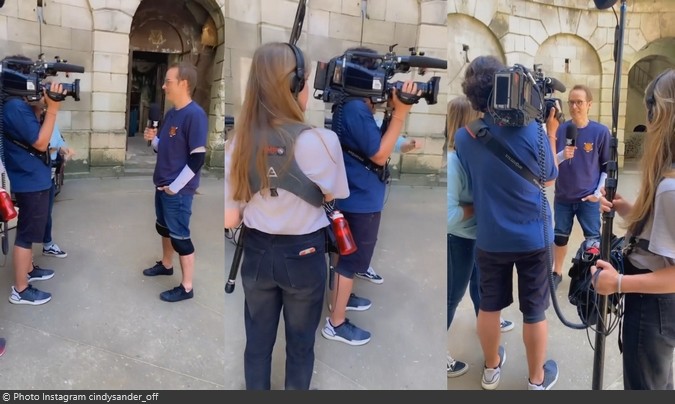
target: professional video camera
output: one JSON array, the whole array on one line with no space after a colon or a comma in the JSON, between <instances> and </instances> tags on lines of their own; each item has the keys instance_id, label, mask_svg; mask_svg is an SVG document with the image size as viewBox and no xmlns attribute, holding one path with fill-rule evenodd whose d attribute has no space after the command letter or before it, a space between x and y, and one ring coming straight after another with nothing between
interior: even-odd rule
<instances>
[{"instance_id":1,"label":"professional video camera","mask_svg":"<svg viewBox=\"0 0 675 404\"><path fill-rule=\"evenodd\" d=\"M425 57L423 52L417 54L412 47L410 56L397 56L393 50L396 44L389 47L389 52L383 55L365 52L348 51L341 55L333 58L328 62L318 62L314 82L315 98L332 103L346 96L370 98L374 104L386 102L391 88L397 88L400 100L407 104L415 104L422 98L430 105L437 103L440 77L434 76L427 82L416 82L418 90L423 91L420 96L415 95L410 97L400 96L403 82L399 81L390 83L389 80L397 73L408 73L411 67L418 67L420 74L424 74L427 68L438 69L447 69L447 60Z\"/></svg>"},{"instance_id":2,"label":"professional video camera","mask_svg":"<svg viewBox=\"0 0 675 404\"><path fill-rule=\"evenodd\" d=\"M534 65L534 73L522 65L518 64L495 73L493 92L489 106L490 112L494 119L496 124L503 126L519 127L526 126L533 120L544 122L549 113L551 108L556 108L556 118L562 122L564 118L561 109L561 100L552 96L555 91L565 92L566 88L561 82L554 78L545 76L540 65Z\"/></svg>"},{"instance_id":3,"label":"professional video camera","mask_svg":"<svg viewBox=\"0 0 675 404\"><path fill-rule=\"evenodd\" d=\"M34 61L6 58L0 64L0 84L1 96L15 96L26 97L28 101L36 101L40 100L43 94L43 89L47 88L49 97L56 101L62 101L69 96L73 97L75 101L80 101L80 96L79 79L75 79L73 83L61 83L66 95L49 92L50 83L43 83L44 79L49 76L56 76L58 72L73 73L84 73L84 67L66 63L66 60L61 60L57 55L54 62L47 62L42 59L43 55L41 54L38 60Z\"/></svg>"}]
</instances>

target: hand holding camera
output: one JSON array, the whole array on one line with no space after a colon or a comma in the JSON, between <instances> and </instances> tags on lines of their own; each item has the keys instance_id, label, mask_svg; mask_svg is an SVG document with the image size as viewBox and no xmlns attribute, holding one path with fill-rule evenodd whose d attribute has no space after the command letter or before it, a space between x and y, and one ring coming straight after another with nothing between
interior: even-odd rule
<instances>
[{"instance_id":1,"label":"hand holding camera","mask_svg":"<svg viewBox=\"0 0 675 404\"><path fill-rule=\"evenodd\" d=\"M408 80L403 83L400 90L399 90L392 86L392 93L391 102L394 110L392 118L397 118L405 121L405 117L409 112L413 104L417 102L422 92L417 90L417 85L415 82Z\"/></svg>"}]
</instances>

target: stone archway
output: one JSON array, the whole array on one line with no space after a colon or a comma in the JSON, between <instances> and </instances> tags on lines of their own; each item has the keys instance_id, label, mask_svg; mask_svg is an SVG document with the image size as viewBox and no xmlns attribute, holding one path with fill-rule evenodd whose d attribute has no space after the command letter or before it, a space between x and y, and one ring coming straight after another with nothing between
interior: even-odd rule
<instances>
[{"instance_id":1,"label":"stone archway","mask_svg":"<svg viewBox=\"0 0 675 404\"><path fill-rule=\"evenodd\" d=\"M154 157L146 147L137 148L145 142L133 137L140 136L147 121L150 105L157 104L164 112L172 107L165 102L163 92L161 88L166 71L172 63L184 61L196 65L198 73L198 81L192 97L208 114L211 109L213 83L220 81L221 73L212 71L217 58L218 46L223 42L219 35L216 19L222 27L223 19L220 9L209 1L190 0L176 4L158 0L143 0L139 5L132 20L129 37L129 70L127 96L127 117L125 127L128 135L126 168L137 164L144 165L143 161L153 161ZM218 134L212 129L209 135L211 145ZM214 128L217 117L210 116L210 127ZM146 156L139 160L136 156ZM211 13L206 9L217 10Z\"/></svg>"}]
</instances>

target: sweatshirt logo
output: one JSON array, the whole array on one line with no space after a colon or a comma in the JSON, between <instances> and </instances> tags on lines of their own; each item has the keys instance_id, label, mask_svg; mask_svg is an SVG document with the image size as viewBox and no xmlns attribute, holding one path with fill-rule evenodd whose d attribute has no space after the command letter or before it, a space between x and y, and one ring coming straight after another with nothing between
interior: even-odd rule
<instances>
[{"instance_id":1,"label":"sweatshirt logo","mask_svg":"<svg viewBox=\"0 0 675 404\"><path fill-rule=\"evenodd\" d=\"M584 143L583 148L584 151L588 153L592 152L593 150L593 143Z\"/></svg>"},{"instance_id":2,"label":"sweatshirt logo","mask_svg":"<svg viewBox=\"0 0 675 404\"><path fill-rule=\"evenodd\" d=\"M174 137L177 133L178 131L178 127L174 126L171 126L169 130L169 135L170 137Z\"/></svg>"}]
</instances>

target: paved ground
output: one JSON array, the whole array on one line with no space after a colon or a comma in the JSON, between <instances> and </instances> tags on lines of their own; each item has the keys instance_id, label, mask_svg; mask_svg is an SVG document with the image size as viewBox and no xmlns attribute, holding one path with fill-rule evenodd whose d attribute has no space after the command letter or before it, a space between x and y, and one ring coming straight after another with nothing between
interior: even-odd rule
<instances>
[{"instance_id":1,"label":"paved ground","mask_svg":"<svg viewBox=\"0 0 675 404\"><path fill-rule=\"evenodd\" d=\"M41 256L41 246L34 246L36 264L57 271L53 279L35 283L37 287L54 294L52 301L40 306L16 306L7 301L12 282L11 257L0 256L0 334L7 339L7 351L0 359L0 390L103 389L223 389L225 385L225 360L226 342L223 302L224 267L222 217L223 202L222 181L204 177L193 207L192 235L196 250L195 298L183 302L167 303L159 300L158 293L176 286L180 281L178 258L174 259L175 271L172 277L149 278L142 275L141 270L154 264L161 256L160 239L154 228L154 189L150 177L67 179L54 207L54 239L69 255L63 259ZM10 243L15 238L13 229L10 233Z\"/></svg>"},{"instance_id":2,"label":"paved ground","mask_svg":"<svg viewBox=\"0 0 675 404\"><path fill-rule=\"evenodd\" d=\"M363 280L356 280L355 293L373 300L373 306L365 312L347 312L353 322L373 333L372 341L365 345L356 347L324 339L317 330L316 359L312 388L327 390L375 389L380 390L415 389L434 390L445 389L445 349L447 334L445 329L446 267L445 224L446 199L445 188L435 187L397 185L391 187L383 215L373 266L384 278L384 284L376 285ZM238 279L234 293L225 295L226 340L225 361L225 389L240 389L244 386L242 361L245 341L243 325L243 312L244 298L240 282ZM273 355L273 389L282 389L284 384L284 341L282 323ZM228 242L225 248L228 269L234 250L234 245Z\"/></svg>"},{"instance_id":3,"label":"paved ground","mask_svg":"<svg viewBox=\"0 0 675 404\"><path fill-rule=\"evenodd\" d=\"M589 329L581 330L566 326L551 305L547 313L549 328L549 357L559 362L560 378L554 390L591 390L593 385L593 376L596 362L594 349L596 338L596 333ZM448 378L447 388L453 390L479 390L483 359L481 348L476 336L475 317L468 292L459 307L447 339L447 347L454 358L467 362L470 366L469 373L457 378ZM503 317L512 320L517 325L512 331L502 334L502 344L506 347L507 359L499 388L501 390L521 390L527 388L527 372L524 349L522 341L522 316L518 309L516 291L514 291L515 303L503 311ZM618 330L614 330L605 340L604 367L597 366L598 374L602 375L602 389L607 390L623 389L621 368L622 364L617 344ZM639 178L635 163L630 163L620 172L618 178L618 192L630 200L634 200L638 190ZM579 324L580 320L573 306L566 300L569 289L568 265L564 271L565 276L555 295L566 323ZM575 222L573 234L570 240L566 262L571 264L571 260L583 240L579 224ZM626 232L620 226L621 222L617 215L612 227L615 234L622 235Z\"/></svg>"}]
</instances>

